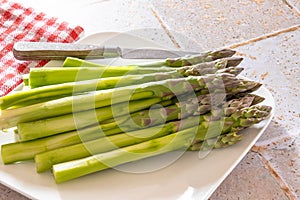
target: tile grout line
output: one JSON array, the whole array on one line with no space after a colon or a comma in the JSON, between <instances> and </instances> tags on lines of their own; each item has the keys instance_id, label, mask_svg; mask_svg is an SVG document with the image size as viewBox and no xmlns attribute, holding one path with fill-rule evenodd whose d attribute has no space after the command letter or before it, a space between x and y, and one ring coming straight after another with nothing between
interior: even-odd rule
<instances>
[{"instance_id":1,"label":"tile grout line","mask_svg":"<svg viewBox=\"0 0 300 200\"><path fill-rule=\"evenodd\" d=\"M290 200L296 200L297 198L295 193L289 188L288 184L285 183L281 177L271 165L269 161L265 158L263 156L259 151L259 147L258 149L252 149L253 152L257 153L260 158L263 162L265 166L268 170L271 175L272 176L274 177L276 181L280 186L283 191Z\"/></svg>"},{"instance_id":2,"label":"tile grout line","mask_svg":"<svg viewBox=\"0 0 300 200\"><path fill-rule=\"evenodd\" d=\"M163 29L170 39L173 44L174 44L176 48L181 48L181 47L178 42L177 42L175 38L168 29L161 18L160 18L158 13L156 12L152 6L150 6L150 9L155 18L156 18Z\"/></svg>"},{"instance_id":3,"label":"tile grout line","mask_svg":"<svg viewBox=\"0 0 300 200\"><path fill-rule=\"evenodd\" d=\"M300 30L300 24L284 29L281 29L281 30L270 33L257 37L241 42L230 45L224 48L232 48L230 49L236 48L238 47L247 45L253 43L263 40L280 35L281 34L291 32L298 30Z\"/></svg>"},{"instance_id":4,"label":"tile grout line","mask_svg":"<svg viewBox=\"0 0 300 200\"><path fill-rule=\"evenodd\" d=\"M293 6L288 0L283 0L284 3L297 15L298 15L299 18L300 16L300 11L296 8L298 7Z\"/></svg>"}]
</instances>

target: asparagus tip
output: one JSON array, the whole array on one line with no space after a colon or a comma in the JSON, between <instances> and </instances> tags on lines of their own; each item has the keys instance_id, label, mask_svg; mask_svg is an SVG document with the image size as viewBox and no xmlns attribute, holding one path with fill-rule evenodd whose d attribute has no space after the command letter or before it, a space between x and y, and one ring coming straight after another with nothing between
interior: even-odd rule
<instances>
[{"instance_id":1,"label":"asparagus tip","mask_svg":"<svg viewBox=\"0 0 300 200\"><path fill-rule=\"evenodd\" d=\"M214 60L221 58L229 57L233 56L236 52L236 51L229 49L220 49L222 50L215 51L211 53L212 56Z\"/></svg>"},{"instance_id":2,"label":"asparagus tip","mask_svg":"<svg viewBox=\"0 0 300 200\"><path fill-rule=\"evenodd\" d=\"M243 58L241 57L231 57L233 58L228 58L227 61L227 67L234 66L238 66L243 60Z\"/></svg>"}]
</instances>

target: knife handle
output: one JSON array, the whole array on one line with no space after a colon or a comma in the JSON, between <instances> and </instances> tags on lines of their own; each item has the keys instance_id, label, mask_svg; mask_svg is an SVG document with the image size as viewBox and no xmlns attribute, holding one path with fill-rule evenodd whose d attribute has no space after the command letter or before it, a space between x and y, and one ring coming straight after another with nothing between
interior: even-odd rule
<instances>
[{"instance_id":1,"label":"knife handle","mask_svg":"<svg viewBox=\"0 0 300 200\"><path fill-rule=\"evenodd\" d=\"M118 47L107 47L95 45L78 44L68 43L63 43L41 42L18 42L14 44L13 53L16 59L21 60L63 60L67 57L75 57L83 59L95 59L99 58L118 57L121 53L121 49Z\"/></svg>"}]
</instances>

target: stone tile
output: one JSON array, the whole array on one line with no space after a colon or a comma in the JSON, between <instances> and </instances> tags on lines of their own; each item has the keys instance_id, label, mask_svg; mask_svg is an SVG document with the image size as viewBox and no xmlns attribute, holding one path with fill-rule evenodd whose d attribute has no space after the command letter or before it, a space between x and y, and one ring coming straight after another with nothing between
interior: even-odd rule
<instances>
[{"instance_id":1,"label":"stone tile","mask_svg":"<svg viewBox=\"0 0 300 200\"><path fill-rule=\"evenodd\" d=\"M278 124L281 128L277 135L285 134L289 135L300 136L299 128L300 120L300 106L299 102L300 96L300 70L299 66L300 62L300 29L295 31L283 34L241 47L237 48L238 54L245 58L242 64L245 69L242 75L262 83L270 90L276 102L275 115L273 120L274 124ZM276 134L276 129L275 132L271 134Z\"/></svg>"},{"instance_id":2,"label":"stone tile","mask_svg":"<svg viewBox=\"0 0 300 200\"><path fill-rule=\"evenodd\" d=\"M265 167L264 164L258 155L258 154L252 152L247 154L247 155L235 169L231 173L212 195L209 200L215 200L224 199L228 200L245 199L263 199L284 200L288 199L281 189L279 185L270 173Z\"/></svg>"},{"instance_id":3,"label":"stone tile","mask_svg":"<svg viewBox=\"0 0 300 200\"><path fill-rule=\"evenodd\" d=\"M296 199L300 199L300 141L300 137L283 137L269 144L261 146L254 146L253 149L260 153L266 160L267 165L272 169L270 170L278 180L282 187L290 197Z\"/></svg>"},{"instance_id":4,"label":"stone tile","mask_svg":"<svg viewBox=\"0 0 300 200\"><path fill-rule=\"evenodd\" d=\"M175 32L179 35L183 35L188 38L192 38L192 42L188 42L179 38L175 35L174 37L181 47L190 49L194 49L195 43L203 50L218 48L259 36L267 33L286 28L299 23L300 19L282 0L247 0L243 1L235 0L228 3L228 1L209 0L205 1L193 1L189 0L185 1L176 0L172 1L164 0L151 0L153 5L153 9L161 19L165 27L172 32Z\"/></svg>"},{"instance_id":5,"label":"stone tile","mask_svg":"<svg viewBox=\"0 0 300 200\"><path fill-rule=\"evenodd\" d=\"M1 184L0 185L0 199L3 200L29 200L28 198L22 195L21 194L14 191Z\"/></svg>"},{"instance_id":6,"label":"stone tile","mask_svg":"<svg viewBox=\"0 0 300 200\"><path fill-rule=\"evenodd\" d=\"M269 38L261 41L237 48L239 55L243 55L245 59L242 64L246 68L242 75L263 83L270 91L273 95L276 103L275 114L273 121L262 136L255 145L253 149L261 154L269 167L277 177L279 182L288 195L295 198L300 198L300 192L299 188L300 182L300 134L299 130L300 118L300 106L299 102L300 86L300 70L299 66L300 62L300 29L291 32L281 34L276 37Z\"/></svg>"}]
</instances>

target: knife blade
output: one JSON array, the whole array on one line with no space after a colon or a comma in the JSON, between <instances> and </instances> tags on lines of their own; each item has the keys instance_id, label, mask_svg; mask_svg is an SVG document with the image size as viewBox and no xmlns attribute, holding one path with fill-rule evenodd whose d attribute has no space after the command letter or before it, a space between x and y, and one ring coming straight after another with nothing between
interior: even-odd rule
<instances>
[{"instance_id":1,"label":"knife blade","mask_svg":"<svg viewBox=\"0 0 300 200\"><path fill-rule=\"evenodd\" d=\"M13 53L16 59L21 60L63 60L67 57L74 57L86 59L112 58L116 57L120 57L126 59L159 59L181 57L181 56L199 54L199 52L177 51L170 50L164 49L140 48L133 49L129 48L125 48L109 46L92 45L88 44L68 43L39 42L16 42L13 47Z\"/></svg>"}]
</instances>

